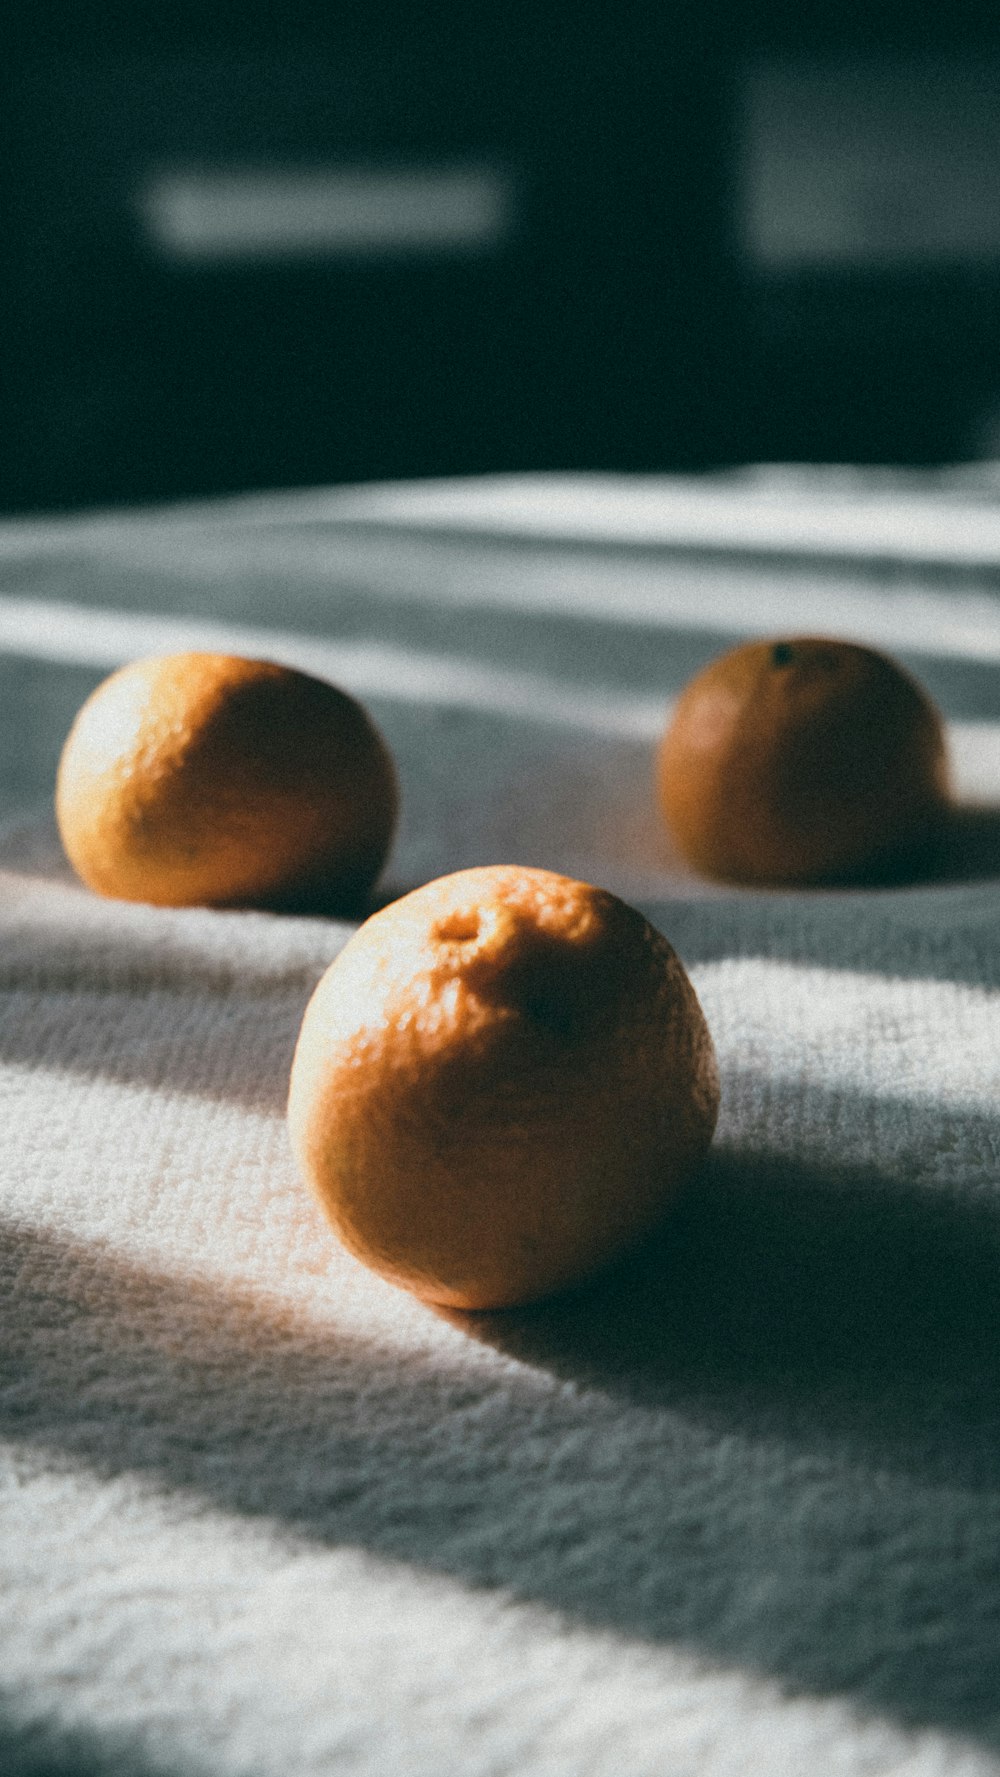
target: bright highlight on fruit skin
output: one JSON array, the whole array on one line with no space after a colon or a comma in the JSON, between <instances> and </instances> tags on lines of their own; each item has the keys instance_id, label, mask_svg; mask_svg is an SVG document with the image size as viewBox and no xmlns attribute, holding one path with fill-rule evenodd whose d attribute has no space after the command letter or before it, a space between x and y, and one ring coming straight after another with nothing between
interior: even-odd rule
<instances>
[{"instance_id":1,"label":"bright highlight on fruit skin","mask_svg":"<svg viewBox=\"0 0 1000 1777\"><path fill-rule=\"evenodd\" d=\"M167 905L318 906L329 912L353 909L375 880L391 846L399 806L396 773L387 746L362 705L330 684L285 666L225 654L187 653L142 659L110 675L82 706L64 746L57 775L56 816L65 851L81 880L102 896Z\"/></svg>"},{"instance_id":2,"label":"bright highlight on fruit skin","mask_svg":"<svg viewBox=\"0 0 1000 1777\"><path fill-rule=\"evenodd\" d=\"M489 866L445 876L385 907L362 925L322 978L305 1012L291 1072L288 1115L291 1143L301 1171L344 1245L372 1269L430 1302L471 1310L514 1306L578 1283L613 1260L660 1220L709 1147L719 1107L719 1080L711 1037L692 985L669 943L635 910L603 890L550 872L519 866Z\"/></svg>"},{"instance_id":3,"label":"bright highlight on fruit skin","mask_svg":"<svg viewBox=\"0 0 1000 1777\"><path fill-rule=\"evenodd\" d=\"M942 830L951 801L943 723L933 703L915 679L889 657L867 647L816 637L794 637L748 643L715 659L684 688L661 743L657 761L657 788L664 821L682 856L704 876L745 884L803 884L866 879L905 864Z\"/></svg>"}]
</instances>

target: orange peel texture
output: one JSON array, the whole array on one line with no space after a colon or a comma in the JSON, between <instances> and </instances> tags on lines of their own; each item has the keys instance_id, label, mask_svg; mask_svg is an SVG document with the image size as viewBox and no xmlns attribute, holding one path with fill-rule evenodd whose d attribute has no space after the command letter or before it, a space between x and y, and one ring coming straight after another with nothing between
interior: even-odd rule
<instances>
[{"instance_id":1,"label":"orange peel texture","mask_svg":"<svg viewBox=\"0 0 1000 1777\"><path fill-rule=\"evenodd\" d=\"M950 798L943 723L930 697L902 667L878 651L837 640L798 637L748 643L719 657L688 683L677 702L658 752L658 795L663 818L683 858L703 875L739 883L788 884L858 879L916 855L941 827Z\"/></svg>"},{"instance_id":2,"label":"orange peel texture","mask_svg":"<svg viewBox=\"0 0 1000 1777\"><path fill-rule=\"evenodd\" d=\"M656 1223L709 1147L718 1110L719 1083L712 1041L692 984L670 944L636 911L606 891L553 873L519 866L490 866L440 878L382 909L361 926L322 978L305 1012L290 1077L289 1131L296 1160L342 1243L372 1269L430 1302L466 1309L503 1308L542 1297L598 1271Z\"/></svg>"},{"instance_id":3,"label":"orange peel texture","mask_svg":"<svg viewBox=\"0 0 1000 1777\"><path fill-rule=\"evenodd\" d=\"M374 881L387 855L397 818L398 796L395 768L382 737L361 705L330 684L282 665L235 656L193 652L140 660L110 675L83 705L65 742L57 774L56 817L65 851L82 881L101 895L160 904L354 906Z\"/></svg>"}]
</instances>

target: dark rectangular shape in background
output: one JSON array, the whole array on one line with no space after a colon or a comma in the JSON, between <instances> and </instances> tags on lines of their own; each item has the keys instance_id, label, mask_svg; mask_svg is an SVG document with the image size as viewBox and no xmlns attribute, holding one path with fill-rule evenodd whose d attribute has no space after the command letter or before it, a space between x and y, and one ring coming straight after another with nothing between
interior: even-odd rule
<instances>
[{"instance_id":1,"label":"dark rectangular shape in background","mask_svg":"<svg viewBox=\"0 0 1000 1777\"><path fill-rule=\"evenodd\" d=\"M387 5L358 19L286 20L280 29L250 10L238 20L207 5L198 18L139 25L77 11L50 35L23 25L2 72L4 252L0 501L6 509L180 496L247 487L518 468L698 466L717 451L717 395L726 382L727 218L724 87L706 34L652 6L584 26L574 8L545 8L486 24L467 8L420 15ZM366 203L384 218L367 233L357 225Z\"/></svg>"}]
</instances>

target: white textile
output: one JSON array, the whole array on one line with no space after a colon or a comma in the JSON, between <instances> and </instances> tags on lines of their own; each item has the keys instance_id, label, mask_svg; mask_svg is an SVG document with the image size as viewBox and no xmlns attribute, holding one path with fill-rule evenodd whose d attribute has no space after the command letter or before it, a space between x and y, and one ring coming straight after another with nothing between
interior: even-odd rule
<instances>
[{"instance_id":1,"label":"white textile","mask_svg":"<svg viewBox=\"0 0 1000 1777\"><path fill-rule=\"evenodd\" d=\"M9 1777L316 1777L322 1772L459 1777L971 1777L1000 1769L1000 483L771 473L693 483L548 480L272 496L184 510L0 526L0 1032L3 1168L0 1321L0 1771ZM110 666L146 651L217 644L294 660L366 698L400 762L404 816L383 893L480 861L539 863L600 882L641 905L688 962L720 1053L724 1106L712 1159L662 1238L591 1290L515 1314L436 1315L340 1253L294 1174L283 1119L290 1053L309 991L351 928L333 921L99 902L71 880L48 816L55 759L76 706ZM672 858L653 806L649 761L670 698L696 666L732 640L778 628L844 634L886 645L915 669L944 707L967 817L935 880L881 889L756 894L700 885Z\"/></svg>"}]
</instances>

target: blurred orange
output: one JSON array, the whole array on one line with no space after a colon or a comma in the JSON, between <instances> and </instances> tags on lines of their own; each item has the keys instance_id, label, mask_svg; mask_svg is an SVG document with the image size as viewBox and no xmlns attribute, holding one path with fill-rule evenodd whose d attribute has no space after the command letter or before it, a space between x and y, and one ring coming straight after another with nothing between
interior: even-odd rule
<instances>
[{"instance_id":1,"label":"blurred orange","mask_svg":"<svg viewBox=\"0 0 1000 1777\"><path fill-rule=\"evenodd\" d=\"M361 705L331 685L282 665L213 653L187 653L141 660L110 675L82 706L65 743L57 774L56 815L65 851L81 879L99 894L161 904L353 904L373 882L384 862L395 826L398 798L394 767L385 743Z\"/></svg>"},{"instance_id":2,"label":"blurred orange","mask_svg":"<svg viewBox=\"0 0 1000 1777\"><path fill-rule=\"evenodd\" d=\"M719 657L688 683L676 705L658 754L658 797L669 830L685 860L707 876L744 883L806 883L849 878L876 871L916 851L937 830L950 800L943 723L930 698L911 676L884 654L843 641L797 637L747 643Z\"/></svg>"}]
</instances>

